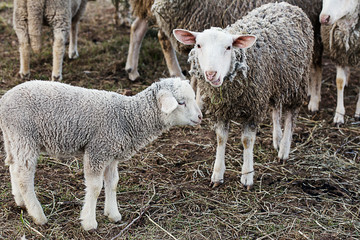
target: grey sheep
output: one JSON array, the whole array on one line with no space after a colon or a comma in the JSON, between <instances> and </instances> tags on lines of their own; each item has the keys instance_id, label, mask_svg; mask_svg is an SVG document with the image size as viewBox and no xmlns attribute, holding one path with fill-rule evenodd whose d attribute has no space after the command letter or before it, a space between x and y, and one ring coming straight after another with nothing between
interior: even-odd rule
<instances>
[{"instance_id":1,"label":"grey sheep","mask_svg":"<svg viewBox=\"0 0 360 240\"><path fill-rule=\"evenodd\" d=\"M323 25L321 31L325 52L336 65L337 72L336 76L337 94L337 105L333 121L336 124L340 124L344 123L345 108L344 107L344 88L347 84L350 73L350 67L360 67L360 4L359 0L349 0L345 1L339 0L323 0L323 9L320 16L320 21ZM360 118L360 95L356 107L355 118Z\"/></svg>"},{"instance_id":2,"label":"grey sheep","mask_svg":"<svg viewBox=\"0 0 360 240\"><path fill-rule=\"evenodd\" d=\"M72 154L79 151L84 153L84 169L86 192L84 203L80 217L84 230L96 229L97 225L95 212L97 199L104 183L105 187L105 202L104 213L112 221L121 221L121 215L118 210L116 196L116 187L119 178L117 168L118 161L125 161L147 144L154 140L163 132L175 125L195 125L201 123L202 115L195 101L195 94L188 81L170 78L154 83L148 88L134 96L129 97L112 92L86 89L56 82L42 81L30 81L19 85L8 91L0 100L0 126L3 133L6 156L5 163L9 165L13 195L18 206L25 206L29 214L36 224L45 224L47 220L34 191L34 177L36 165L40 150L44 150L53 155Z\"/></svg>"},{"instance_id":3,"label":"grey sheep","mask_svg":"<svg viewBox=\"0 0 360 240\"><path fill-rule=\"evenodd\" d=\"M200 32L176 29L173 34L181 43L195 45L188 56L192 66L190 74L197 79L206 108L210 115L216 122L217 148L211 183L216 186L223 182L225 169L225 148L228 136L230 121L234 120L243 124L242 142L244 149L244 160L241 179L242 184L248 187L252 186L254 173L253 164L253 148L258 125L266 118L268 111L272 109L273 131L273 144L275 149L279 149L278 158L287 159L289 155L293 129L297 114L306 97L306 90L308 82L313 45L313 32L311 22L300 8L286 3L271 3L262 6L252 11L232 25L224 29L218 28L213 28ZM282 110L285 114L284 119L284 134L281 129L281 116Z\"/></svg>"},{"instance_id":4,"label":"grey sheep","mask_svg":"<svg viewBox=\"0 0 360 240\"><path fill-rule=\"evenodd\" d=\"M275 2L286 2L299 7L307 14L312 23L314 31L314 50L311 79L308 91L308 95L310 95L310 101L308 107L311 111L317 111L320 99L320 88L322 76L322 56L323 48L321 40L319 17L321 10L321 0L245 0L241 1L231 0L202 0L198 1L186 0L156 0L152 6L152 12L160 29L170 40L172 46L180 53L184 55L189 53L191 48L178 43L172 33L173 29L179 28L183 29L187 29L191 31L200 31L212 27L219 27L223 28L233 23L245 15L250 11L264 4ZM192 80L192 84L196 87L196 82Z\"/></svg>"},{"instance_id":5,"label":"grey sheep","mask_svg":"<svg viewBox=\"0 0 360 240\"><path fill-rule=\"evenodd\" d=\"M65 44L69 34L70 34L69 50L69 58L73 59L78 57L77 43L78 25L80 20L86 9L87 0L14 0L14 8L13 17L14 29L18 38L19 43L20 61L20 73L21 78L29 78L30 74L30 57L31 47L36 54L40 51L41 47L42 26L46 24L52 26L54 35L53 52L53 61L52 80L62 80L62 67L65 50Z\"/></svg>"}]
</instances>

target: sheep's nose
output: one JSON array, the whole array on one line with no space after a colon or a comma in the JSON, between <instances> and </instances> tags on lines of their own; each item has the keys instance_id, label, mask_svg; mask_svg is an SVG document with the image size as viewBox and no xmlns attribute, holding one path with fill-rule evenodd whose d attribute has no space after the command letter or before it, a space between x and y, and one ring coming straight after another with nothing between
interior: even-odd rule
<instances>
[{"instance_id":1,"label":"sheep's nose","mask_svg":"<svg viewBox=\"0 0 360 240\"><path fill-rule=\"evenodd\" d=\"M218 71L206 71L205 74L207 79L210 81L214 78L217 72Z\"/></svg>"},{"instance_id":2,"label":"sheep's nose","mask_svg":"<svg viewBox=\"0 0 360 240\"><path fill-rule=\"evenodd\" d=\"M330 15L321 15L320 18L320 23L323 24L329 24L330 20Z\"/></svg>"}]
</instances>

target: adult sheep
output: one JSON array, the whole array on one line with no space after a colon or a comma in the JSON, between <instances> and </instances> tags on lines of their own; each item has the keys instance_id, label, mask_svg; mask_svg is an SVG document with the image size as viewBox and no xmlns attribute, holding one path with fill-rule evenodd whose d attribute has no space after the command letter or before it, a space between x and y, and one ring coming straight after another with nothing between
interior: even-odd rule
<instances>
[{"instance_id":1,"label":"adult sheep","mask_svg":"<svg viewBox=\"0 0 360 240\"><path fill-rule=\"evenodd\" d=\"M300 8L286 3L273 3L263 5L225 29L213 28L200 32L195 32L178 29L174 30L175 37L184 44L195 45L188 58L193 67L190 72L198 81L207 111L216 122L217 148L211 183L216 186L223 182L225 169L225 148L228 136L230 121L234 120L243 123L242 143L244 148L244 160L241 179L242 184L250 188L253 184L254 171L253 166L253 149L257 127L265 118L269 109L272 109L273 131L273 144L275 149L279 149L278 155L279 159L287 159L289 155L293 129L299 108L303 103L306 96L313 45L313 32L311 22ZM280 124L282 111L286 112L284 119L285 124L283 135Z\"/></svg>"},{"instance_id":2,"label":"adult sheep","mask_svg":"<svg viewBox=\"0 0 360 240\"><path fill-rule=\"evenodd\" d=\"M59 0L55 1L49 0L14 0L14 10L13 15L14 29L18 38L19 43L20 61L20 73L21 78L29 78L30 74L30 55L31 47L35 53L39 53L41 48L42 26L44 24L50 25L53 29L54 36L53 51L53 66L51 80L62 80L62 67L65 50L65 44L69 34L70 34L69 50L69 58L73 59L78 57L77 43L78 25L80 20L86 9L87 0Z\"/></svg>"},{"instance_id":3,"label":"adult sheep","mask_svg":"<svg viewBox=\"0 0 360 240\"><path fill-rule=\"evenodd\" d=\"M0 126L3 132L6 155L5 163L9 165L12 185L12 193L18 206L25 206L29 214L36 224L45 224L47 220L34 191L34 178L36 163L39 155L39 151L43 149L52 154L72 154L78 151L84 152L84 169L86 192L84 203L80 217L84 230L97 229L96 216L95 212L97 199L104 182L105 188L105 202L104 213L112 221L121 221L121 215L118 210L116 198L116 186L119 178L117 168L117 162L127 160L140 149L155 139L164 131L175 125L195 125L201 122L202 115L195 101L195 94L188 82L178 79L166 79L156 83L134 96L128 97L112 92L85 89L56 82L42 81L30 81L19 85L7 92L0 100Z\"/></svg>"},{"instance_id":4,"label":"adult sheep","mask_svg":"<svg viewBox=\"0 0 360 240\"><path fill-rule=\"evenodd\" d=\"M331 60L335 63L336 67L337 102L336 110L333 120L335 124L343 124L345 112L344 103L344 87L347 85L350 74L350 67L360 67L360 0L323 0L323 8L320 17L320 21L323 25L321 31L325 52L329 55ZM360 97L359 97L356 108L355 117L360 119Z\"/></svg>"}]
</instances>

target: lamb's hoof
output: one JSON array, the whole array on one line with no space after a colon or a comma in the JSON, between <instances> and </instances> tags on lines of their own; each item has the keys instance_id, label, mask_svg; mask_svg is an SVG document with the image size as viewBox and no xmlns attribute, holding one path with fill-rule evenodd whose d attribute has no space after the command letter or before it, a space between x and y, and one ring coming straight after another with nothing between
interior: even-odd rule
<instances>
[{"instance_id":1,"label":"lamb's hoof","mask_svg":"<svg viewBox=\"0 0 360 240\"><path fill-rule=\"evenodd\" d=\"M334 117L334 120L333 121L336 126L339 127L343 124L344 124L344 114L338 113L336 113Z\"/></svg>"},{"instance_id":2,"label":"lamb's hoof","mask_svg":"<svg viewBox=\"0 0 360 240\"><path fill-rule=\"evenodd\" d=\"M116 223L116 222L120 222L122 218L121 214L120 213L118 214L108 215L109 220Z\"/></svg>"},{"instance_id":3,"label":"lamb's hoof","mask_svg":"<svg viewBox=\"0 0 360 240\"><path fill-rule=\"evenodd\" d=\"M285 159L278 157L277 160L278 158L278 163L282 165L285 165L287 163L287 159Z\"/></svg>"},{"instance_id":4,"label":"lamb's hoof","mask_svg":"<svg viewBox=\"0 0 360 240\"><path fill-rule=\"evenodd\" d=\"M30 78L30 72L26 73L23 73L19 72L20 78L24 80L29 80Z\"/></svg>"},{"instance_id":5,"label":"lamb's hoof","mask_svg":"<svg viewBox=\"0 0 360 240\"><path fill-rule=\"evenodd\" d=\"M223 180L218 180L220 181L211 181L209 185L209 187L216 188L221 185L223 184Z\"/></svg>"},{"instance_id":6,"label":"lamb's hoof","mask_svg":"<svg viewBox=\"0 0 360 240\"><path fill-rule=\"evenodd\" d=\"M37 219L33 218L33 219L35 223L35 224L39 225L43 225L47 223L48 221L46 217L44 216L39 217L41 218L35 218Z\"/></svg>"},{"instance_id":7,"label":"lamb's hoof","mask_svg":"<svg viewBox=\"0 0 360 240\"><path fill-rule=\"evenodd\" d=\"M52 76L52 81L61 81L62 80L62 76L60 75L58 76Z\"/></svg>"},{"instance_id":8,"label":"lamb's hoof","mask_svg":"<svg viewBox=\"0 0 360 240\"><path fill-rule=\"evenodd\" d=\"M76 59L80 56L79 55L77 51L73 51L75 52L69 53L69 59Z\"/></svg>"},{"instance_id":9,"label":"lamb's hoof","mask_svg":"<svg viewBox=\"0 0 360 240\"><path fill-rule=\"evenodd\" d=\"M95 221L87 221L83 220L81 223L82 226L85 231L88 231L97 229L97 222Z\"/></svg>"}]
</instances>

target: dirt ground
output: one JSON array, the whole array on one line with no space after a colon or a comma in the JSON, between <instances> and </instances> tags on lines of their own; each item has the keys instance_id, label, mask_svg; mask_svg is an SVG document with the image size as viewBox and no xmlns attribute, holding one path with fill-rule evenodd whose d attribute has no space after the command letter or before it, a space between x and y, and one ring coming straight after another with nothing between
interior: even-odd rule
<instances>
[{"instance_id":1,"label":"dirt ground","mask_svg":"<svg viewBox=\"0 0 360 240\"><path fill-rule=\"evenodd\" d=\"M317 114L308 113L306 105L301 110L295 130L290 158L286 163L278 163L276 151L272 147L270 121L264 122L258 132L254 152L255 171L254 188L249 192L240 183L242 159L241 126L233 121L227 146L225 183L214 189L209 187L216 146L215 134L212 129L213 124L206 116L200 127L176 127L167 132L128 161L119 163L118 201L123 220L118 223L112 223L103 215L104 193L100 194L97 207L98 230L87 232L81 229L79 218L84 192L82 161L80 156L57 159L45 154L39 159L35 181L35 189L49 222L43 226L36 226L25 210L16 207L12 194L8 167L4 165L3 142L0 143L0 239L19 239L24 236L28 239L117 239L321 239L360 239L360 122L353 118L360 84L360 71L352 69L351 79L345 91L346 116L344 125L335 127L332 123L336 102L335 68L325 57L321 109ZM88 3L86 15L80 25L79 42L80 59L70 60L66 56L64 61L63 82L83 87L109 90L121 93L135 94L160 78L167 77L167 71L155 28L148 31L141 50L139 69L142 78L135 82L129 81L124 70L129 40L129 25L114 26L114 8L111 3L104 0ZM12 0L0 1L0 89L1 93L22 82L18 75L19 65L17 39L11 25L12 11ZM51 75L51 52L52 34L49 28L45 28L42 54L31 55L31 79L49 79ZM179 56L182 69L188 69L185 56Z\"/></svg>"}]
</instances>

